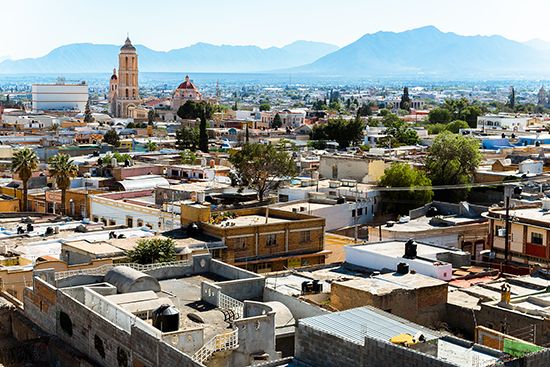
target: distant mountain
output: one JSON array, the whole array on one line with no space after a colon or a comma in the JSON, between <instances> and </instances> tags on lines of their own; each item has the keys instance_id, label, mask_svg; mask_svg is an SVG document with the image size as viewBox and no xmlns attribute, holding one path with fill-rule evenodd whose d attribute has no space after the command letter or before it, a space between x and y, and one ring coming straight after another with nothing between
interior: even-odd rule
<instances>
[{"instance_id":1,"label":"distant mountain","mask_svg":"<svg viewBox=\"0 0 550 367\"><path fill-rule=\"evenodd\" d=\"M546 51L550 51L550 42L538 39L533 39L524 43L525 44L537 50Z\"/></svg>"},{"instance_id":2,"label":"distant mountain","mask_svg":"<svg viewBox=\"0 0 550 367\"><path fill-rule=\"evenodd\" d=\"M366 76L434 76L457 77L472 76L487 77L507 75L517 77L525 74L548 73L547 68L549 58L547 53L527 45L498 36L461 36L454 33L445 33L431 26L398 33L390 32L380 32L365 35L358 40L308 65L293 69L293 71L320 74Z\"/></svg>"},{"instance_id":3,"label":"distant mountain","mask_svg":"<svg viewBox=\"0 0 550 367\"><path fill-rule=\"evenodd\" d=\"M141 45L136 46L139 56L140 71L161 72L252 72L295 67L310 63L338 49L337 46L324 43L304 41L298 41L281 48L274 47L263 49L256 46L235 46L225 45L217 46L205 43L198 43L191 46L166 52L156 51ZM66 45L55 49L43 57L17 60L5 60L0 63L0 73L69 73L110 72L112 68L118 66L118 54L120 46L112 45L83 43Z\"/></svg>"}]
</instances>

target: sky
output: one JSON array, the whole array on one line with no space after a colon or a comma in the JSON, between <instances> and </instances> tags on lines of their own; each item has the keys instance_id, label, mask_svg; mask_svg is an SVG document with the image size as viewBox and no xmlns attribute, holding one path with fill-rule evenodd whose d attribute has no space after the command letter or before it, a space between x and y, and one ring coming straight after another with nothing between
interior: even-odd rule
<instances>
[{"instance_id":1,"label":"sky","mask_svg":"<svg viewBox=\"0 0 550 367\"><path fill-rule=\"evenodd\" d=\"M444 32L453 32L463 35L500 35L521 42L537 38L550 41L550 29L546 19L550 11L550 0L474 0L219 0L164 0L160 1L142 0L2 0L0 26L4 36L0 45L0 59L8 57L14 59L43 56L60 45L89 42L94 43L122 44L128 32L134 44L142 44L156 50L167 50L184 47L199 42L236 45L283 46L297 40L319 41L344 46L356 40L365 34L380 31L402 31L432 24Z\"/></svg>"}]
</instances>

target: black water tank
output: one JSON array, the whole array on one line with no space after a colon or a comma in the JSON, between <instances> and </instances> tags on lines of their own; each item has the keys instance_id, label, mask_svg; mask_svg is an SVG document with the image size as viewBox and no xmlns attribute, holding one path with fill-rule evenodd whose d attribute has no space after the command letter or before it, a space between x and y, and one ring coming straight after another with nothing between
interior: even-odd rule
<instances>
[{"instance_id":1,"label":"black water tank","mask_svg":"<svg viewBox=\"0 0 550 367\"><path fill-rule=\"evenodd\" d=\"M397 273L400 274L408 274L409 272L409 265L406 263L399 263L397 266Z\"/></svg>"},{"instance_id":2,"label":"black water tank","mask_svg":"<svg viewBox=\"0 0 550 367\"><path fill-rule=\"evenodd\" d=\"M406 258L411 259L415 259L417 255L417 245L414 240L410 239L405 243L405 253L403 257Z\"/></svg>"},{"instance_id":3,"label":"black water tank","mask_svg":"<svg viewBox=\"0 0 550 367\"><path fill-rule=\"evenodd\" d=\"M168 305L162 305L153 311L153 326L163 332L168 332L177 331L179 328L179 311L175 307Z\"/></svg>"}]
</instances>

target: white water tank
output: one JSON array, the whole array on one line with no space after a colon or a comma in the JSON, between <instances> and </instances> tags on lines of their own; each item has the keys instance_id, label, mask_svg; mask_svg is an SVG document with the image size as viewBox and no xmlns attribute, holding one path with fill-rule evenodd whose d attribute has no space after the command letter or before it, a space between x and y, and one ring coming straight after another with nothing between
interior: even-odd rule
<instances>
[{"instance_id":1,"label":"white water tank","mask_svg":"<svg viewBox=\"0 0 550 367\"><path fill-rule=\"evenodd\" d=\"M542 209L545 210L550 210L550 198L545 197L545 198L542 199Z\"/></svg>"}]
</instances>

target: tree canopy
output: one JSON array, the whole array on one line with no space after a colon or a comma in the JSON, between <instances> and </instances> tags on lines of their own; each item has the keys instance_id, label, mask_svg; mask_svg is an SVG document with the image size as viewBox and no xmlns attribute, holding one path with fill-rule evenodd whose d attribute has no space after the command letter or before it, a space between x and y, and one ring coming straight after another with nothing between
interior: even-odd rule
<instances>
[{"instance_id":1,"label":"tree canopy","mask_svg":"<svg viewBox=\"0 0 550 367\"><path fill-rule=\"evenodd\" d=\"M352 145L361 144L364 136L363 134L365 127L364 122L359 118L347 120L340 117L335 119L331 119L325 124L315 125L312 132L311 137L312 140L323 141L336 141L339 145L340 148L346 148Z\"/></svg>"},{"instance_id":2,"label":"tree canopy","mask_svg":"<svg viewBox=\"0 0 550 367\"><path fill-rule=\"evenodd\" d=\"M417 145L420 141L417 132L409 125L395 114L388 114L382 119L382 123L386 128L386 132L385 130L386 137L380 139L377 144L383 147L392 148L409 145Z\"/></svg>"},{"instance_id":3,"label":"tree canopy","mask_svg":"<svg viewBox=\"0 0 550 367\"><path fill-rule=\"evenodd\" d=\"M384 174L380 180L379 185L385 187L409 187L409 191L383 191L383 210L389 213L407 214L409 210L413 209L431 201L433 197L433 192L431 189L425 190L414 190L415 187L426 187L431 186L431 181L423 171L416 169L405 163L393 163L390 167L385 170Z\"/></svg>"},{"instance_id":4,"label":"tree canopy","mask_svg":"<svg viewBox=\"0 0 550 367\"><path fill-rule=\"evenodd\" d=\"M475 128L477 125L477 117L483 114L487 110L477 102L470 103L465 97L460 99L446 99L444 105L437 107L430 111L428 119L429 123L442 123L446 124L456 120L466 121L470 127Z\"/></svg>"},{"instance_id":5,"label":"tree canopy","mask_svg":"<svg viewBox=\"0 0 550 367\"><path fill-rule=\"evenodd\" d=\"M177 114L180 118L185 119L200 119L199 131L198 140L198 148L205 153L208 152L209 147L208 145L207 124L207 120L211 119L214 113L215 109L211 104L205 101L193 101L189 100L183 105L179 107Z\"/></svg>"},{"instance_id":6,"label":"tree canopy","mask_svg":"<svg viewBox=\"0 0 550 367\"><path fill-rule=\"evenodd\" d=\"M11 170L18 175L22 182L23 186L22 210L26 212L28 207L27 197L28 193L28 180L32 177L32 173L38 168L39 162L38 156L36 154L31 148L25 147L14 152L12 157L11 166Z\"/></svg>"},{"instance_id":7,"label":"tree canopy","mask_svg":"<svg viewBox=\"0 0 550 367\"><path fill-rule=\"evenodd\" d=\"M230 160L235 169L232 179L234 184L242 188L245 187L256 190L259 200L262 201L266 193L277 188L282 179L294 176L296 173L296 165L290 154L283 150L273 145L267 145L255 143L250 143L243 146L241 150L236 152L231 155Z\"/></svg>"},{"instance_id":8,"label":"tree canopy","mask_svg":"<svg viewBox=\"0 0 550 367\"><path fill-rule=\"evenodd\" d=\"M199 130L195 128L187 127L182 127L176 131L176 147L181 150L189 150L193 152L197 150L199 143Z\"/></svg>"},{"instance_id":9,"label":"tree canopy","mask_svg":"<svg viewBox=\"0 0 550 367\"><path fill-rule=\"evenodd\" d=\"M149 239L145 239L139 240L134 248L128 251L127 255L130 262L145 264L160 263L174 261L176 253L175 247L175 243L172 239L166 238L167 239L159 238L151 238Z\"/></svg>"},{"instance_id":10,"label":"tree canopy","mask_svg":"<svg viewBox=\"0 0 550 367\"><path fill-rule=\"evenodd\" d=\"M443 132L435 138L433 145L430 147L426 162L426 166L429 172L429 175L434 185L448 185L469 183L476 169L481 161L481 154L479 151L479 142L473 138L455 134L448 132Z\"/></svg>"},{"instance_id":11,"label":"tree canopy","mask_svg":"<svg viewBox=\"0 0 550 367\"><path fill-rule=\"evenodd\" d=\"M120 144L120 139L118 133L113 129L109 129L105 134L103 138L103 141L108 144L113 145L111 146L118 147Z\"/></svg>"},{"instance_id":12,"label":"tree canopy","mask_svg":"<svg viewBox=\"0 0 550 367\"><path fill-rule=\"evenodd\" d=\"M260 104L259 109L261 111L270 111L271 109L271 107L269 103L265 102L264 102Z\"/></svg>"},{"instance_id":13,"label":"tree canopy","mask_svg":"<svg viewBox=\"0 0 550 367\"><path fill-rule=\"evenodd\" d=\"M276 113L271 124L271 128L276 129L282 127L282 120L279 114L280 113Z\"/></svg>"}]
</instances>

